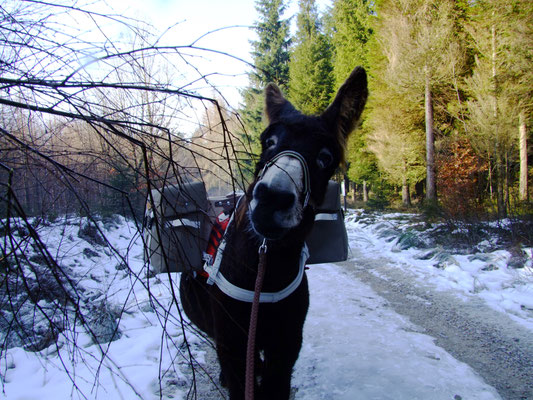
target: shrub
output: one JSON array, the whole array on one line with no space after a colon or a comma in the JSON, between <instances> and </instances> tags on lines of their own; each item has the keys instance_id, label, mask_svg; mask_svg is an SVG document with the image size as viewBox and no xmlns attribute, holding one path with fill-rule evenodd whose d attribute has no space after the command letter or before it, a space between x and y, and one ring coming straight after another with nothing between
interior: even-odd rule
<instances>
[{"instance_id":1,"label":"shrub","mask_svg":"<svg viewBox=\"0 0 533 400\"><path fill-rule=\"evenodd\" d=\"M437 161L440 202L446 215L454 219L467 219L470 217L479 215L483 212L483 208L480 202L482 191L480 187L480 180L481 174L488 170L487 164L478 157L467 140L464 139L455 141L448 146Z\"/></svg>"}]
</instances>

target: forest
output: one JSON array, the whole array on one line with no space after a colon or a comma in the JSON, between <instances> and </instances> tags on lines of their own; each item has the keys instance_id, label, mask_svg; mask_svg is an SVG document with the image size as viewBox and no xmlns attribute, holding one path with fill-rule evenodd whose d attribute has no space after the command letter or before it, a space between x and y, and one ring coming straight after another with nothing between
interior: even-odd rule
<instances>
[{"instance_id":1,"label":"forest","mask_svg":"<svg viewBox=\"0 0 533 400\"><path fill-rule=\"evenodd\" d=\"M503 390L531 394L531 359L524 356L532 337L504 322L508 338L499 337L482 313L479 323L458 324L454 302L427 309L435 300L422 284L438 282L437 288L459 290L458 303L471 306L465 299L483 300L530 324L533 307L531 296L533 226L531 127L533 123L533 2L526 0L291 0L255 0L255 18L244 25L229 26L225 18L191 39L184 34L194 29L178 11L168 26L141 13L136 16L119 11L119 3L160 5L175 11L195 3L223 5L234 1L197 1L1 0L0 7L0 390L4 397L77 398L221 398L214 358L213 344L182 316L176 274L155 272L146 253L151 216L148 207L151 190L201 179L212 197L245 190L252 178L259 149L258 137L265 127L263 90L269 81L277 84L295 107L309 114L321 113L354 67L362 64L368 73L370 94L358 128L349 138L345 162L333 178L344 183L351 257L344 265L321 265L309 271L314 311L296 383L300 398L329 398L340 389L367 383L368 394L349 398L381 398L401 388L404 398L438 398L472 398L482 392L494 399L501 398L477 376L488 370ZM390 307L403 302L431 316L442 317L442 324L455 323L470 353L486 354L489 367L467 372L435 344L445 330L428 337ZM401 301L382 298L351 275L364 272L400 288ZM224 34L234 31L246 38L252 32L249 59ZM217 47L206 39L224 37L227 47ZM508 369L511 345L516 362ZM429 364L437 371L420 377ZM194 11L205 19L213 10ZM408 278L396 279L404 269Z\"/></svg>"},{"instance_id":2,"label":"forest","mask_svg":"<svg viewBox=\"0 0 533 400\"><path fill-rule=\"evenodd\" d=\"M370 96L360 127L350 138L345 166L335 176L343 182L351 205L374 208L416 209L454 219L531 215L531 157L532 93L533 4L529 1L467 0L334 0L321 13L315 0L299 0L297 14L286 18L287 0L256 0L257 21L253 22L252 63L248 63L248 85L241 89L242 103L230 106L223 93L195 63L208 52L198 44L166 45L144 23L60 2L11 1L2 6L0 82L0 178L3 188L0 210L3 216L18 213L55 218L66 213L143 215L147 190L185 179L203 179L212 195L244 189L252 177L260 132L264 129L262 90L269 81L277 83L296 107L311 115L323 111L353 67L362 64L369 74ZM94 29L81 34L59 19L90 20ZM124 26L120 41L112 39L103 28L110 22ZM194 88L198 81L211 89L208 95Z\"/></svg>"},{"instance_id":3,"label":"forest","mask_svg":"<svg viewBox=\"0 0 533 400\"><path fill-rule=\"evenodd\" d=\"M447 216L458 219L489 214L500 217L531 212L528 179L531 175L528 140L531 134L533 13L532 4L526 1L408 0L389 1L337 0L320 16L315 1L299 0L295 36L289 35L289 21L282 19L284 1L258 1L257 9L261 17L256 26L259 40L253 43L255 64L259 67L245 93L244 119L253 138L261 131L260 110L260 89L267 81L275 81L287 92L293 104L311 114L323 111L339 86L355 65L363 65L370 74L370 96L360 129L350 139L345 173L360 200L375 206L409 207L415 203L426 208L439 207Z\"/></svg>"}]
</instances>

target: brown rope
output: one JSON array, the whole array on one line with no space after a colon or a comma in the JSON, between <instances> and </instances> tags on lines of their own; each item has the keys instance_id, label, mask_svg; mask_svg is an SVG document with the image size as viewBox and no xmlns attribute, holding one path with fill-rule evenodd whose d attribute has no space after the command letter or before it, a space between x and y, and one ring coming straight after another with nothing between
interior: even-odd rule
<instances>
[{"instance_id":1,"label":"brown rope","mask_svg":"<svg viewBox=\"0 0 533 400\"><path fill-rule=\"evenodd\" d=\"M266 253L267 249L266 242L265 238L259 249L259 260L257 277L256 278L254 295L251 312L247 346L245 385L245 400L254 400L254 385L255 375L254 371L255 363L255 343L257 323L259 302L266 266Z\"/></svg>"}]
</instances>

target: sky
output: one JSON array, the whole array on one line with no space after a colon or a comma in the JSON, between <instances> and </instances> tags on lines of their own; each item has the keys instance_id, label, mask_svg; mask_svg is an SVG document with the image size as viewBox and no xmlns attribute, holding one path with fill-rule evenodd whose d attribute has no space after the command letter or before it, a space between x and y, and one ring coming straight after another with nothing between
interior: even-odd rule
<instances>
[{"instance_id":1,"label":"sky","mask_svg":"<svg viewBox=\"0 0 533 400\"><path fill-rule=\"evenodd\" d=\"M233 107L237 107L240 101L239 88L245 87L249 81L246 74L251 68L245 63L252 61L250 54L251 49L250 41L256 39L256 35L250 28L257 19L257 13L255 9L255 1L249 0L150 0L108 0L108 5L119 14L141 20L152 24L155 30L162 32L171 27L163 36L160 45L186 45L194 42L196 46L212 49L221 52L227 53L246 62L241 61L228 57L218 57L214 55L202 54L201 58L195 60L203 73L215 73L219 75L210 80L217 85ZM287 18L296 14L298 10L297 0L291 0L283 17ZM323 10L332 2L328 0L321 0L317 2L319 10Z\"/></svg>"}]
</instances>

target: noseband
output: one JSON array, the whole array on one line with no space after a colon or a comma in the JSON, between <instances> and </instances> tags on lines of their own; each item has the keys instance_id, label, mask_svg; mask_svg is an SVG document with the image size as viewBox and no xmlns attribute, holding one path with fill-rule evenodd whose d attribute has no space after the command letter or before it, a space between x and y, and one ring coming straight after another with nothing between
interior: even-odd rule
<instances>
[{"instance_id":1,"label":"noseband","mask_svg":"<svg viewBox=\"0 0 533 400\"><path fill-rule=\"evenodd\" d=\"M279 153L274 156L268 161L266 163L258 177L258 181L262 179L266 173L267 169L274 165L277 160L285 156L291 157L295 159L299 162L302 167L303 173L303 194L304 198L303 205L304 209L307 205L310 197L311 190L310 181L310 177L308 165L304 157L299 153L295 151L291 150L286 150Z\"/></svg>"}]
</instances>

